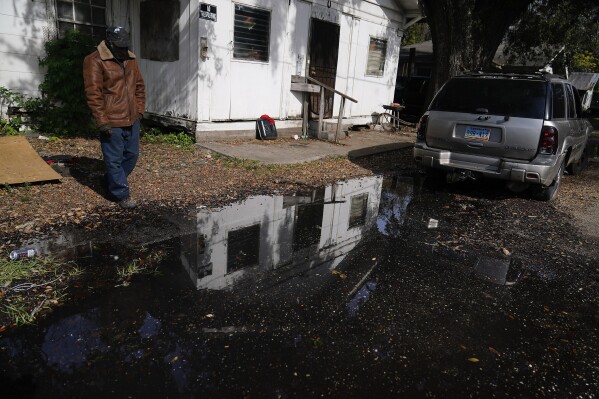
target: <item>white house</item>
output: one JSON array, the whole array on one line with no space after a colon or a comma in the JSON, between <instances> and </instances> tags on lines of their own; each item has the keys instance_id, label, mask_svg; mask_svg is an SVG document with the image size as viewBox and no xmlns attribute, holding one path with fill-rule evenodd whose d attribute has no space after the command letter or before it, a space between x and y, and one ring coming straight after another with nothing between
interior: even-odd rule
<instances>
[{"instance_id":1,"label":"white house","mask_svg":"<svg viewBox=\"0 0 599 399\"><path fill-rule=\"evenodd\" d=\"M274 118L279 129L300 126L303 113L303 93L291 90L291 75L309 76L356 100L346 104L343 114L348 123L363 123L384 104L392 102L402 31L410 20L421 14L416 0L128 0L2 0L0 4L0 85L34 94L43 76L37 65L37 59L42 54L44 41L65 29L73 28L90 32L100 39L105 25L123 25L131 30L133 51L137 54L147 87L147 117L168 117L171 121L196 127L198 138L224 131L253 131L255 119L265 113ZM325 117L338 117L340 96L328 91L324 104ZM313 115L319 111L320 94L314 94L308 102Z\"/></svg>"},{"instance_id":2,"label":"white house","mask_svg":"<svg viewBox=\"0 0 599 399\"><path fill-rule=\"evenodd\" d=\"M202 211L197 214L195 229L182 240L181 260L196 288L222 289L242 281L247 281L254 284L276 269L275 279L286 275L302 273L322 265L333 270L376 223L382 188L382 177L376 176L349 180L300 196L256 196L228 206L218 211Z\"/></svg>"}]
</instances>

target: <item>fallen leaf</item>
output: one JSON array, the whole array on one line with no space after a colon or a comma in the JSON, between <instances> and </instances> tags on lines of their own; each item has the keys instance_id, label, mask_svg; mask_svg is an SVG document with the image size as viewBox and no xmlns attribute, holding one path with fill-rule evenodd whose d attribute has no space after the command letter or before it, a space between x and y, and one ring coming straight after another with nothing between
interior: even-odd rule
<instances>
[{"instance_id":1,"label":"fallen leaf","mask_svg":"<svg viewBox=\"0 0 599 399\"><path fill-rule=\"evenodd\" d=\"M333 275L337 275L342 279L346 279L347 277L347 275L336 270L333 270L332 273Z\"/></svg>"},{"instance_id":2,"label":"fallen leaf","mask_svg":"<svg viewBox=\"0 0 599 399\"><path fill-rule=\"evenodd\" d=\"M474 363L478 363L480 360L477 358L471 357L473 358L470 358L466 359L470 362Z\"/></svg>"},{"instance_id":3,"label":"fallen leaf","mask_svg":"<svg viewBox=\"0 0 599 399\"><path fill-rule=\"evenodd\" d=\"M501 355L495 348L491 347L488 348L490 352L498 356L502 356Z\"/></svg>"},{"instance_id":4,"label":"fallen leaf","mask_svg":"<svg viewBox=\"0 0 599 399\"><path fill-rule=\"evenodd\" d=\"M176 356L169 362L173 363L177 361L178 360L178 356Z\"/></svg>"}]
</instances>

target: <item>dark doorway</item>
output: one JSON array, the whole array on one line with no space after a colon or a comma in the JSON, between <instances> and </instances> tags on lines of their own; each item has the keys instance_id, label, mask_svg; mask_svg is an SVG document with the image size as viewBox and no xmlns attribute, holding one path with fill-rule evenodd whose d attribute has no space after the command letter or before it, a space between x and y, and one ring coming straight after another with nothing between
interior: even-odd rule
<instances>
[{"instance_id":1,"label":"dark doorway","mask_svg":"<svg viewBox=\"0 0 599 399\"><path fill-rule=\"evenodd\" d=\"M325 190L322 188L312 192L312 199L311 203L299 205L296 210L293 241L293 252L315 245L318 245L321 239L322 225L324 210L324 198Z\"/></svg>"},{"instance_id":2,"label":"dark doorway","mask_svg":"<svg viewBox=\"0 0 599 399\"><path fill-rule=\"evenodd\" d=\"M336 72L338 57L340 30L339 25L312 18L311 23L310 49L309 70L309 76L332 88L335 88ZM333 109L334 93L327 90L325 93L324 117L330 119L333 115ZM319 114L320 104L320 93L313 93L311 97L310 106L311 117L315 117Z\"/></svg>"}]
</instances>

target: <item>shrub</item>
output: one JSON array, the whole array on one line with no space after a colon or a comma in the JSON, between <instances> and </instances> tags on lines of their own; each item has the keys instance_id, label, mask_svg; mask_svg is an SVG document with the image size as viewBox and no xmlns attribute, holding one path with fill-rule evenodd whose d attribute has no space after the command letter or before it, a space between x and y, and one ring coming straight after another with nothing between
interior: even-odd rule
<instances>
[{"instance_id":1,"label":"shrub","mask_svg":"<svg viewBox=\"0 0 599 399\"><path fill-rule=\"evenodd\" d=\"M91 36L71 30L66 32L64 37L52 40L45 43L46 56L40 60L39 65L46 68L44 80L40 87L42 94L42 99L31 99L23 106L32 113L32 120L37 128L41 131L65 135L72 135L85 134L94 130L84 91L83 76L83 61L86 56L95 50L95 44Z\"/></svg>"},{"instance_id":2,"label":"shrub","mask_svg":"<svg viewBox=\"0 0 599 399\"><path fill-rule=\"evenodd\" d=\"M14 125L17 119L18 118L13 118L9 120L4 119L0 119L0 135L10 135L8 136L16 135L20 134L18 129L19 129L17 125L16 129Z\"/></svg>"},{"instance_id":3,"label":"shrub","mask_svg":"<svg viewBox=\"0 0 599 399\"><path fill-rule=\"evenodd\" d=\"M147 130L142 130L142 139L144 142L151 143L166 144L178 146L183 147L187 147L193 145L195 141L193 137L183 132L163 133L160 129L156 128L151 128Z\"/></svg>"}]
</instances>

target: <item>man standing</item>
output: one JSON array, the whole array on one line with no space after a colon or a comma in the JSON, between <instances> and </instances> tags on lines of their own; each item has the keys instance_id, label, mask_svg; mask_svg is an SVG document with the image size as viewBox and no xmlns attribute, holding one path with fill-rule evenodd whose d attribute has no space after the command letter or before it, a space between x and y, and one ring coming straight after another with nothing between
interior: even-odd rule
<instances>
[{"instance_id":1,"label":"man standing","mask_svg":"<svg viewBox=\"0 0 599 399\"><path fill-rule=\"evenodd\" d=\"M109 195L118 202L119 206L126 209L134 208L137 204L131 199L127 178L136 165L139 153L140 119L145 111L145 86L134 54L128 50L130 44L129 33L123 27L109 27L106 32L106 40L101 42L95 51L84 59L84 83L87 102L100 133L100 139L106 170L105 181Z\"/></svg>"}]
</instances>

